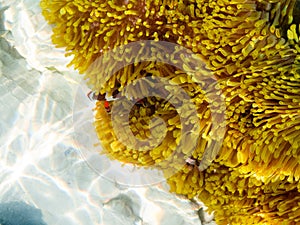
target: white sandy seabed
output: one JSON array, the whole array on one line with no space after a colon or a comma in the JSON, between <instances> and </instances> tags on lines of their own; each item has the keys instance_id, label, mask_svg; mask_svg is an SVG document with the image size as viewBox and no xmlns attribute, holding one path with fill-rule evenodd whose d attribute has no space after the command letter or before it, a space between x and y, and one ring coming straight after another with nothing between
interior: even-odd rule
<instances>
[{"instance_id":1,"label":"white sandy seabed","mask_svg":"<svg viewBox=\"0 0 300 225\"><path fill-rule=\"evenodd\" d=\"M201 225L198 213L199 205L168 192L168 186L164 183L143 187L125 187L100 176L86 163L81 154L80 145L76 144L73 118L74 104L81 79L77 72L65 66L71 59L64 57L63 49L56 49L50 42L51 29L44 20L40 12L38 0L0 0L0 96L0 203L15 201L23 201L41 210L44 222L50 225L94 225L98 224L109 225ZM205 215L208 224L213 224L210 216Z\"/></svg>"}]
</instances>

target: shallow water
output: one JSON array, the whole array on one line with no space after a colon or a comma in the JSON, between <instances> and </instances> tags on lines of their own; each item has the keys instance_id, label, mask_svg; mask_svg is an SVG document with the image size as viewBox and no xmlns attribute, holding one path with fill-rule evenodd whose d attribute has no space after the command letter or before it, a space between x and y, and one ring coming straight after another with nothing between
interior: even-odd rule
<instances>
[{"instance_id":1,"label":"shallow water","mask_svg":"<svg viewBox=\"0 0 300 225\"><path fill-rule=\"evenodd\" d=\"M71 58L65 58L63 49L57 49L50 43L51 28L44 20L41 14L38 1L34 0L0 0L0 13L1 17L0 30L0 120L0 204L14 201L23 202L41 210L44 222L49 225L55 224L72 225L84 224L89 225L100 224L107 225L111 224L178 225L182 224L197 225L201 224L198 214L199 205L169 193L167 184L163 183L142 187L125 187L110 179L102 176L89 166L82 154L86 147L82 143L94 144L89 140L86 142L78 139L78 118L82 115L76 110L83 105L83 112L91 112L92 104L85 96L85 90L81 78L76 71L65 66ZM109 159L102 158L102 166L107 168L111 167Z\"/></svg>"}]
</instances>

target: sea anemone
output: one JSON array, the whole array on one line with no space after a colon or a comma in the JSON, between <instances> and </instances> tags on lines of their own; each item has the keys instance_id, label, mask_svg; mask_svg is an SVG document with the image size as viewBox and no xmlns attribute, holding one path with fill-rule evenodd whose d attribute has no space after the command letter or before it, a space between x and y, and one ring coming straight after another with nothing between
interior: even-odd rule
<instances>
[{"instance_id":1,"label":"sea anemone","mask_svg":"<svg viewBox=\"0 0 300 225\"><path fill-rule=\"evenodd\" d=\"M44 18L53 26L52 42L58 47L64 47L68 55L75 56L70 64L84 74L92 90L97 94L106 94L112 97L116 91L120 95L141 101L133 106L129 112L129 126L134 136L141 140L147 139L152 135L158 138L162 132L166 136L158 146L140 146L136 149L123 144L113 128L112 114L107 112L101 101L97 102L95 110L95 125L97 134L104 148L103 152L114 159L124 162L163 170L172 192L185 195L189 198L198 198L208 206L210 211L214 211L218 224L297 224L300 220L299 195L300 159L299 153L300 141L300 50L299 42L300 30L300 0L221 0L217 1L209 0L140 0L117 0L105 1L73 0L55 1L41 0ZM105 78L105 73L96 75L93 70L98 58L118 47L143 40L165 41L179 45L189 50L201 59L205 66L199 64L204 81L215 80L219 85L214 86L207 85L199 86L193 75L173 65L155 61L136 62L123 67L111 76ZM191 128L196 125L192 121L199 120L199 135L195 137L197 144L192 152L183 147L177 148L180 140L185 138L185 134L180 133L182 126L180 118L190 118L189 109L180 114L168 100L171 96L171 90L174 84L184 90L195 107L197 118L192 119L187 126ZM155 77L166 78L170 83L164 87L166 99L150 96L139 99L139 95L144 90L141 83L135 83L136 79L147 78L148 83L155 86ZM226 124L219 123L227 129L220 152L214 149L216 135L211 135L213 114L220 115L226 113ZM198 169L204 157L206 149L210 149L213 160L206 170ZM121 54L105 64L108 68L114 68L116 63L125 61ZM211 100L220 96L224 97L225 107ZM145 51L136 52L128 47L130 57L142 55ZM189 58L179 57L182 63L182 68L189 64ZM128 85L134 86L132 93L125 90ZM160 122L152 119L159 117L164 121L165 128ZM126 107L125 101L117 106Z\"/></svg>"}]
</instances>

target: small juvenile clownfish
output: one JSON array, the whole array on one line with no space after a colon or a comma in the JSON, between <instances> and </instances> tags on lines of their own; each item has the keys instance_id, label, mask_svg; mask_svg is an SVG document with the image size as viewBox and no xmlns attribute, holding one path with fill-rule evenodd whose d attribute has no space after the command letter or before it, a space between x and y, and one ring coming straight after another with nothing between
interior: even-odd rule
<instances>
[{"instance_id":1,"label":"small juvenile clownfish","mask_svg":"<svg viewBox=\"0 0 300 225\"><path fill-rule=\"evenodd\" d=\"M95 92L91 91L87 94L87 97L92 101L98 101L105 102L103 103L105 108L108 113L111 111L110 103L106 100L106 94L95 94Z\"/></svg>"}]
</instances>

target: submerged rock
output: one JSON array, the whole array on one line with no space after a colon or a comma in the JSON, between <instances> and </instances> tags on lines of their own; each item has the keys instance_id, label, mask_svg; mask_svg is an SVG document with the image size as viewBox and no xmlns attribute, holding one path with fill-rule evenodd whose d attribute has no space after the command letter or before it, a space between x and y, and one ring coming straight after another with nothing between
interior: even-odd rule
<instances>
[{"instance_id":1,"label":"submerged rock","mask_svg":"<svg viewBox=\"0 0 300 225\"><path fill-rule=\"evenodd\" d=\"M40 209L35 208L23 202L10 202L8 203L4 203L0 204L0 224L3 225L46 225L42 218L42 214Z\"/></svg>"}]
</instances>

